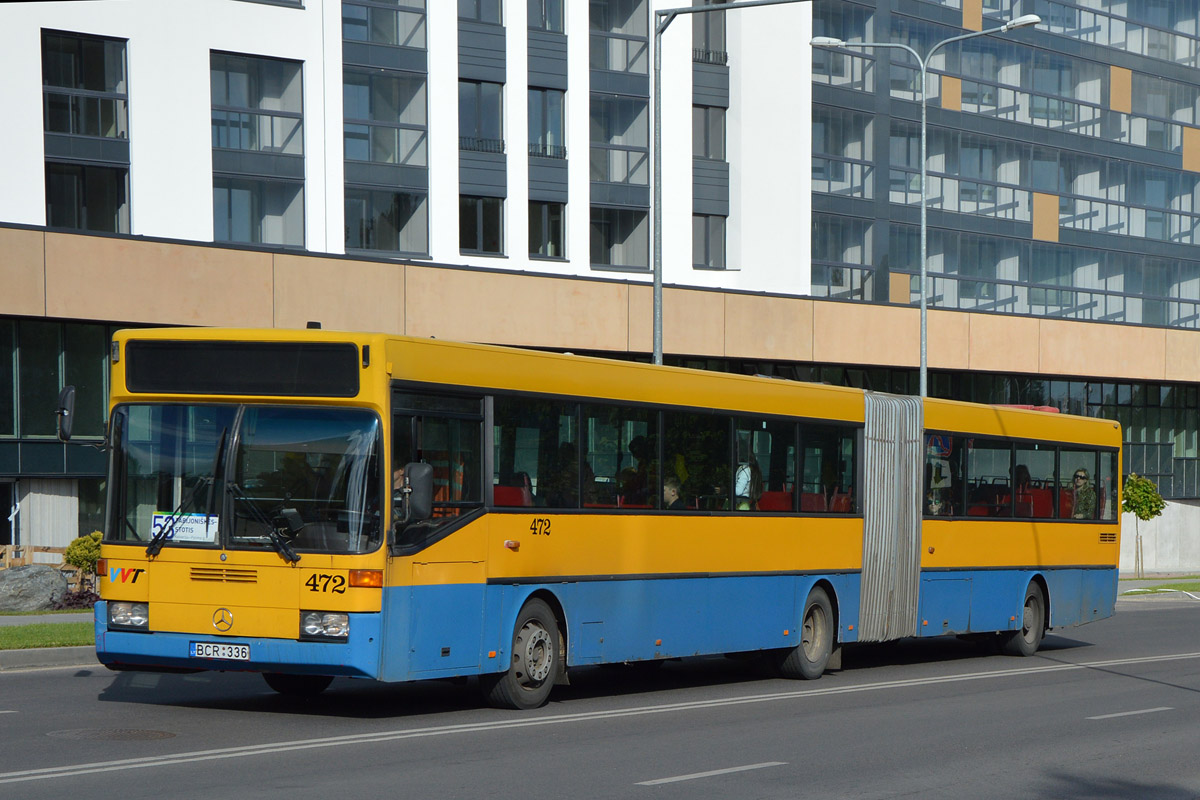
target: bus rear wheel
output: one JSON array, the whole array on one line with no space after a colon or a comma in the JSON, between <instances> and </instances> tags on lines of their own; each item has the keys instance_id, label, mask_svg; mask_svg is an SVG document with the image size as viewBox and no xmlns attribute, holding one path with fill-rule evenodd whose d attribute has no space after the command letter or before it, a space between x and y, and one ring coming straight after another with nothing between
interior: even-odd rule
<instances>
[{"instance_id":1,"label":"bus rear wheel","mask_svg":"<svg viewBox=\"0 0 1200 800\"><path fill-rule=\"evenodd\" d=\"M332 676L287 674L281 673L263 673L263 678L271 689L283 695L294 697L313 697L324 691L333 680Z\"/></svg>"},{"instance_id":2,"label":"bus rear wheel","mask_svg":"<svg viewBox=\"0 0 1200 800\"><path fill-rule=\"evenodd\" d=\"M481 687L488 702L497 707L523 710L537 708L545 704L561 669L560 635L557 620L549 606L544 601L534 598L525 604L517 618L512 639L511 662L507 671L480 676Z\"/></svg>"},{"instance_id":3,"label":"bus rear wheel","mask_svg":"<svg viewBox=\"0 0 1200 800\"><path fill-rule=\"evenodd\" d=\"M806 600L800 627L800 644L786 652L779 666L779 672L785 678L818 679L826 669L832 654L834 632L832 606L824 588L814 587Z\"/></svg>"},{"instance_id":4,"label":"bus rear wheel","mask_svg":"<svg viewBox=\"0 0 1200 800\"><path fill-rule=\"evenodd\" d=\"M1045 635L1045 599L1040 585L1031 581L1026 592L1023 607L1021 629L1003 634L1002 650L1009 655L1028 657L1036 654Z\"/></svg>"}]
</instances>

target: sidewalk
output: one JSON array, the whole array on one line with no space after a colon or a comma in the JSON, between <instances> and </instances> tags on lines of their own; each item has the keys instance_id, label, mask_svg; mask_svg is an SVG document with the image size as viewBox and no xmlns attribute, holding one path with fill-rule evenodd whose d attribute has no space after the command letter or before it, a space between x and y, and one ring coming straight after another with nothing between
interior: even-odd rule
<instances>
[{"instance_id":1,"label":"sidewalk","mask_svg":"<svg viewBox=\"0 0 1200 800\"><path fill-rule=\"evenodd\" d=\"M38 648L23 650L0 650L0 671L38 667L99 666L93 646L72 647ZM41 615L0 616L0 627L46 623L91 622L94 618L92 611L83 611L76 613Z\"/></svg>"}]
</instances>

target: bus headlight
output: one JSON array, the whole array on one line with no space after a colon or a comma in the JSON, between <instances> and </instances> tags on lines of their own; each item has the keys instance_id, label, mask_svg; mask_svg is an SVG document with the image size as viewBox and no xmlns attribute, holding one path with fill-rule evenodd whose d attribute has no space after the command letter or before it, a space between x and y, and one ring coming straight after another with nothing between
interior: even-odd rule
<instances>
[{"instance_id":1,"label":"bus headlight","mask_svg":"<svg viewBox=\"0 0 1200 800\"><path fill-rule=\"evenodd\" d=\"M349 632L349 614L343 613L312 611L301 611L301 637L313 639L347 639Z\"/></svg>"},{"instance_id":2,"label":"bus headlight","mask_svg":"<svg viewBox=\"0 0 1200 800\"><path fill-rule=\"evenodd\" d=\"M108 605L108 623L110 627L127 628L131 629L144 630L148 629L148 604L143 602L120 602L110 601Z\"/></svg>"}]
</instances>

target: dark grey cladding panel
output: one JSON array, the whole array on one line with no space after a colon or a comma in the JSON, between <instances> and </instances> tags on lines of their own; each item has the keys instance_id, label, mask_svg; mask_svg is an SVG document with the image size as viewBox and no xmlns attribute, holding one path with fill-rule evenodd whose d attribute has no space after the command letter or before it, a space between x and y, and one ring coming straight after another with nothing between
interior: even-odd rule
<instances>
[{"instance_id":1,"label":"dark grey cladding panel","mask_svg":"<svg viewBox=\"0 0 1200 800\"><path fill-rule=\"evenodd\" d=\"M693 209L695 213L729 216L729 166L727 162L702 159L693 159Z\"/></svg>"},{"instance_id":2,"label":"dark grey cladding panel","mask_svg":"<svg viewBox=\"0 0 1200 800\"><path fill-rule=\"evenodd\" d=\"M428 55L427 50L357 42L343 41L343 63L350 66L362 66L424 73L428 72Z\"/></svg>"},{"instance_id":3,"label":"dark grey cladding panel","mask_svg":"<svg viewBox=\"0 0 1200 800\"><path fill-rule=\"evenodd\" d=\"M22 441L20 445L20 471L24 473L42 474L46 475L61 474L65 472L66 461L65 452L66 445L58 441L42 442Z\"/></svg>"},{"instance_id":4,"label":"dark grey cladding panel","mask_svg":"<svg viewBox=\"0 0 1200 800\"><path fill-rule=\"evenodd\" d=\"M71 473L91 473L98 476L106 474L107 463L105 452L94 447L72 446L68 445L65 450L66 462L66 472Z\"/></svg>"},{"instance_id":5,"label":"dark grey cladding panel","mask_svg":"<svg viewBox=\"0 0 1200 800\"><path fill-rule=\"evenodd\" d=\"M129 143L128 139L116 139L76 136L68 134L46 133L45 138L45 157L50 158L59 158L108 164L128 166L130 162Z\"/></svg>"},{"instance_id":6,"label":"dark grey cladding panel","mask_svg":"<svg viewBox=\"0 0 1200 800\"><path fill-rule=\"evenodd\" d=\"M530 29L528 45L528 80L530 86L567 90L567 39L564 34Z\"/></svg>"},{"instance_id":7,"label":"dark grey cladding panel","mask_svg":"<svg viewBox=\"0 0 1200 800\"><path fill-rule=\"evenodd\" d=\"M213 170L217 173L228 173L252 176L269 177L304 180L304 157L300 156L218 149L213 149Z\"/></svg>"},{"instance_id":8,"label":"dark grey cladding panel","mask_svg":"<svg viewBox=\"0 0 1200 800\"><path fill-rule=\"evenodd\" d=\"M648 98L650 85L648 76L624 73L595 70L590 70L590 88L591 92L613 93Z\"/></svg>"},{"instance_id":9,"label":"dark grey cladding panel","mask_svg":"<svg viewBox=\"0 0 1200 800\"><path fill-rule=\"evenodd\" d=\"M552 159L532 157L529 160L529 195L531 200L558 202L566 202L568 193L568 162L564 159Z\"/></svg>"},{"instance_id":10,"label":"dark grey cladding panel","mask_svg":"<svg viewBox=\"0 0 1200 800\"><path fill-rule=\"evenodd\" d=\"M506 48L505 27L463 20L459 20L459 79L489 81L499 83L506 83Z\"/></svg>"},{"instance_id":11,"label":"dark grey cladding panel","mask_svg":"<svg viewBox=\"0 0 1200 800\"><path fill-rule=\"evenodd\" d=\"M377 164L352 161L345 161L345 181L349 184L354 184L389 188L427 190L429 185L427 168L419 167Z\"/></svg>"},{"instance_id":12,"label":"dark grey cladding panel","mask_svg":"<svg viewBox=\"0 0 1200 800\"><path fill-rule=\"evenodd\" d=\"M0 442L0 475L15 475L20 473L20 446L18 442L14 441Z\"/></svg>"},{"instance_id":13,"label":"dark grey cladding panel","mask_svg":"<svg viewBox=\"0 0 1200 800\"><path fill-rule=\"evenodd\" d=\"M627 206L645 209L650 207L650 190L648 186L634 186L623 184L591 182L590 200L594 204L612 206Z\"/></svg>"},{"instance_id":14,"label":"dark grey cladding panel","mask_svg":"<svg viewBox=\"0 0 1200 800\"><path fill-rule=\"evenodd\" d=\"M461 150L460 155L459 174L461 194L493 197L507 197L506 155L497 153L489 153Z\"/></svg>"},{"instance_id":15,"label":"dark grey cladding panel","mask_svg":"<svg viewBox=\"0 0 1200 800\"><path fill-rule=\"evenodd\" d=\"M702 64L693 64L693 105L729 107L729 69L725 66Z\"/></svg>"}]
</instances>

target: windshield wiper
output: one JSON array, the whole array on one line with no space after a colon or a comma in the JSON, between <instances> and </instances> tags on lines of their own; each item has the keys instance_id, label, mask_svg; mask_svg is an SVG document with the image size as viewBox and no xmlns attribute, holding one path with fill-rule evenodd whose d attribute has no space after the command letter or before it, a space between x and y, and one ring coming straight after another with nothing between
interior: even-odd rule
<instances>
[{"instance_id":1,"label":"windshield wiper","mask_svg":"<svg viewBox=\"0 0 1200 800\"><path fill-rule=\"evenodd\" d=\"M212 507L214 499L214 491L218 471L221 465L228 428L222 430L215 455L213 465L208 477L200 476L197 483L191 491L191 499L195 502L198 491L203 483L208 483L208 490L205 519L206 531L212 514ZM185 492L179 504L171 514L168 520L151 539L146 549L146 554L150 556L156 556L174 531L178 521L183 516L181 512L189 498Z\"/></svg>"},{"instance_id":2,"label":"windshield wiper","mask_svg":"<svg viewBox=\"0 0 1200 800\"><path fill-rule=\"evenodd\" d=\"M280 531L281 526L293 535L303 528L304 524L295 509L281 508L274 521L265 515L237 483L231 481L226 483L226 490L239 502L244 504L249 516L263 526L267 533L267 538L279 554L293 564L299 562L300 556Z\"/></svg>"},{"instance_id":3,"label":"windshield wiper","mask_svg":"<svg viewBox=\"0 0 1200 800\"><path fill-rule=\"evenodd\" d=\"M194 494L201 484L197 483L190 492L184 492L180 502L170 514L167 520L152 537L145 551L148 556L156 556L161 550L163 545L172 535L179 520L184 516L181 512L190 499L194 501Z\"/></svg>"}]
</instances>

